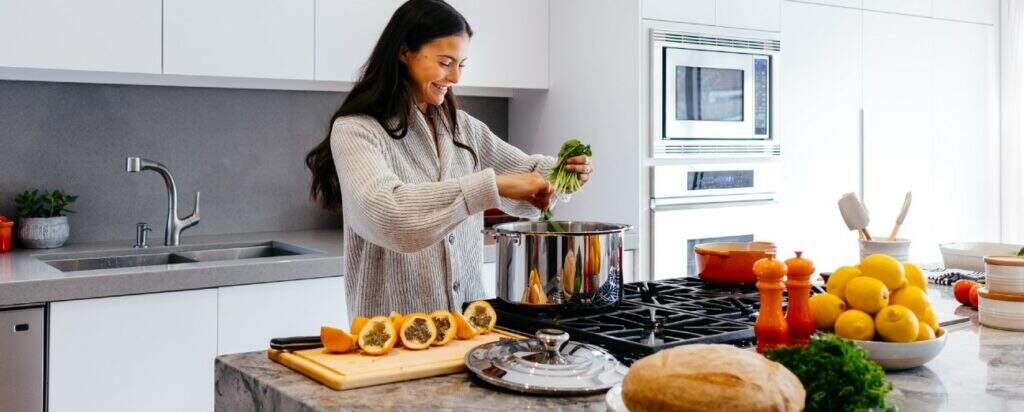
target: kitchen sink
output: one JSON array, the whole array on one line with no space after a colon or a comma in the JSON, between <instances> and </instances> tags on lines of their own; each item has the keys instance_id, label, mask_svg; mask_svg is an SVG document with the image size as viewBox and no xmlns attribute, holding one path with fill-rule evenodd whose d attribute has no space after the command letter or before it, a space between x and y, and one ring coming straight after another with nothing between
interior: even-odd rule
<instances>
[{"instance_id":1,"label":"kitchen sink","mask_svg":"<svg viewBox=\"0 0 1024 412\"><path fill-rule=\"evenodd\" d=\"M144 249L132 249L115 251L37 256L43 262L63 272L70 272L150 266L191 263L240 260L313 254L320 252L274 241L252 243L211 245L191 245L168 248L160 252Z\"/></svg>"},{"instance_id":2,"label":"kitchen sink","mask_svg":"<svg viewBox=\"0 0 1024 412\"><path fill-rule=\"evenodd\" d=\"M193 259L173 253L158 253L154 254L127 255L121 256L108 256L89 258L55 260L45 262L63 272L69 272L90 270L109 269L173 264L182 263L193 263L197 261Z\"/></svg>"}]
</instances>

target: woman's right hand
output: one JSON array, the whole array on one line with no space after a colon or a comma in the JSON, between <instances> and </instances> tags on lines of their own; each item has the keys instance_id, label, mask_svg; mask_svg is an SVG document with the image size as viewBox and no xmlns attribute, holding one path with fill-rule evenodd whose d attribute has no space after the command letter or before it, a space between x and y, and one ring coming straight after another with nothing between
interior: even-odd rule
<instances>
[{"instance_id":1,"label":"woman's right hand","mask_svg":"<svg viewBox=\"0 0 1024 412\"><path fill-rule=\"evenodd\" d=\"M527 201L540 210L544 210L549 204L554 191L554 186L537 172L508 175L500 175L496 176L496 182L500 196L515 200Z\"/></svg>"}]
</instances>

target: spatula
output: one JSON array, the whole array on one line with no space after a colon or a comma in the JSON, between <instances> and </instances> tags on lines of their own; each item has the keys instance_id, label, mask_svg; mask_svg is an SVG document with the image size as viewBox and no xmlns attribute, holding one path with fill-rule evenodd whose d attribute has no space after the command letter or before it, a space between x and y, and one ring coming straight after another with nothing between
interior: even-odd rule
<instances>
[{"instance_id":1,"label":"spatula","mask_svg":"<svg viewBox=\"0 0 1024 412\"><path fill-rule=\"evenodd\" d=\"M889 237L890 239L895 240L898 232L905 219L911 205L912 195L909 190L906 194L904 203Z\"/></svg>"},{"instance_id":2,"label":"spatula","mask_svg":"<svg viewBox=\"0 0 1024 412\"><path fill-rule=\"evenodd\" d=\"M842 216L847 226L851 230L856 230L860 232L866 240L872 240L867 228L870 220L867 209L859 200L853 192L844 194L838 202L838 205Z\"/></svg>"}]
</instances>

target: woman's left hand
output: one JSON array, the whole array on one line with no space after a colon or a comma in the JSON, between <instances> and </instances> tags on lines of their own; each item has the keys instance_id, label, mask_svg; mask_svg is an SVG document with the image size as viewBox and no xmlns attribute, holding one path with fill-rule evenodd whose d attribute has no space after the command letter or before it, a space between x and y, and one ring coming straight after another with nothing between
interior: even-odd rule
<instances>
[{"instance_id":1,"label":"woman's left hand","mask_svg":"<svg viewBox=\"0 0 1024 412\"><path fill-rule=\"evenodd\" d=\"M586 183L589 179L593 170L589 157L585 155L580 155L566 159L566 170L577 173L581 183Z\"/></svg>"}]
</instances>

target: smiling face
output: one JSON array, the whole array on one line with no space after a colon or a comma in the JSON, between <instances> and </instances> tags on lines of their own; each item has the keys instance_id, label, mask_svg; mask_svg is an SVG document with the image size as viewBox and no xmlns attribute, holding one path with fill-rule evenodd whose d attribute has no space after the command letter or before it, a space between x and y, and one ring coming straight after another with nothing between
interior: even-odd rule
<instances>
[{"instance_id":1,"label":"smiling face","mask_svg":"<svg viewBox=\"0 0 1024 412\"><path fill-rule=\"evenodd\" d=\"M424 44L416 51L407 50L403 52L401 58L408 70L413 89L412 93L418 108L422 111L426 110L427 105L438 105L442 104L450 86L458 83L463 68L467 57L469 42L469 35L463 34L441 37L432 40Z\"/></svg>"}]
</instances>

